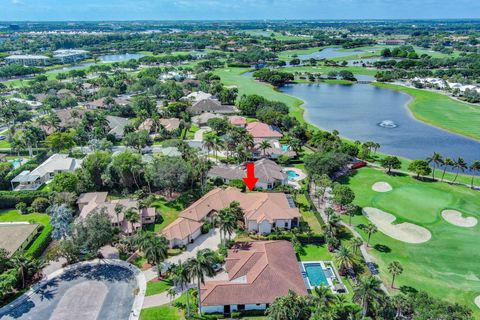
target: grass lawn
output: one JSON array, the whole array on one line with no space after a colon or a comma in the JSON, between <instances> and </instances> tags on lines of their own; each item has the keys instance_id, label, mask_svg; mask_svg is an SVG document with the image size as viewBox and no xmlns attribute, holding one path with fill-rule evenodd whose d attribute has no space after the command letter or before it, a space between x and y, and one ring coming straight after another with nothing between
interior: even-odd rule
<instances>
[{"instance_id":1,"label":"grass lawn","mask_svg":"<svg viewBox=\"0 0 480 320\"><path fill-rule=\"evenodd\" d=\"M173 286L173 283L171 279L163 279L165 280L157 281L148 281L147 284L146 292L145 296L149 296L161 293L165 291L166 291Z\"/></svg>"},{"instance_id":2,"label":"grass lawn","mask_svg":"<svg viewBox=\"0 0 480 320\"><path fill-rule=\"evenodd\" d=\"M394 223L408 222L423 226L431 232L432 239L422 244L409 244L396 240L378 232L373 235L371 241L371 254L376 258L382 278L388 283L391 279L386 266L392 261L399 261L404 268L404 273L397 278L396 286L405 288L413 287L449 301L465 304L473 309L477 317L480 316L480 309L473 304L474 298L480 294L480 250L478 250L478 241L480 233L480 224L471 228L464 228L453 225L443 220L440 213L445 209L455 209L467 216L473 216L480 220L480 197L478 192L462 186L454 186L444 183L420 182L408 176L388 176L382 171L371 168L362 168L353 176L345 178L343 182L349 185L356 193L355 203L361 207L375 207L392 214L398 219ZM371 186L378 181L387 181L393 188L392 192L378 193L371 190ZM365 239L367 238L361 227L369 222L363 215L357 215L351 221Z\"/></svg>"},{"instance_id":3,"label":"grass lawn","mask_svg":"<svg viewBox=\"0 0 480 320\"><path fill-rule=\"evenodd\" d=\"M9 142L5 139L6 140L1 140L0 143L0 148L4 149L8 149L12 147L11 146Z\"/></svg>"},{"instance_id":4,"label":"grass lawn","mask_svg":"<svg viewBox=\"0 0 480 320\"><path fill-rule=\"evenodd\" d=\"M416 118L432 125L452 132L470 137L480 141L480 127L476 121L471 121L474 119L480 119L480 106L476 106L460 102L450 98L442 94L420 89L409 88L402 86L384 83L374 83L375 86L401 91L410 95L415 99L409 104L409 108Z\"/></svg>"},{"instance_id":5,"label":"grass lawn","mask_svg":"<svg viewBox=\"0 0 480 320\"><path fill-rule=\"evenodd\" d=\"M151 205L156 208L157 213L161 213L160 214L164 220L160 223L156 223L154 226L154 230L150 230L156 233L159 232L178 217L183 207L180 203L176 202L168 202L163 199L155 201Z\"/></svg>"},{"instance_id":6,"label":"grass lawn","mask_svg":"<svg viewBox=\"0 0 480 320\"><path fill-rule=\"evenodd\" d=\"M186 138L189 139L194 139L195 133L196 132L200 129L196 124L192 124L189 130L187 131L186 132Z\"/></svg>"},{"instance_id":7,"label":"grass lawn","mask_svg":"<svg viewBox=\"0 0 480 320\"><path fill-rule=\"evenodd\" d=\"M177 308L168 305L164 305L164 306L141 309L140 320L179 320L184 319L183 312Z\"/></svg>"},{"instance_id":8,"label":"grass lawn","mask_svg":"<svg viewBox=\"0 0 480 320\"><path fill-rule=\"evenodd\" d=\"M322 232L322 228L314 212L310 210L308 201L305 195L304 194L300 194L296 197L296 201L299 206L301 215L304 221L307 222L311 229L315 234L321 234Z\"/></svg>"},{"instance_id":9,"label":"grass lawn","mask_svg":"<svg viewBox=\"0 0 480 320\"><path fill-rule=\"evenodd\" d=\"M50 218L47 214L35 213L23 215L17 210L0 210L0 222L16 222L25 221L40 224L44 226L43 230L27 248L26 252L30 254L29 249L31 247L36 247L35 243L36 244L42 241L43 237L41 236L50 232L51 228L50 222Z\"/></svg>"}]
</instances>

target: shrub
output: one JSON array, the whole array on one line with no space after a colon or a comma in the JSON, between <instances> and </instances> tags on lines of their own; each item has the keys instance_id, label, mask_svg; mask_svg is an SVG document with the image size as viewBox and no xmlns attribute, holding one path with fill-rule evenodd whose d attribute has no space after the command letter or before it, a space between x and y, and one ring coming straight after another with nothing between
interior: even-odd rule
<instances>
[{"instance_id":1,"label":"shrub","mask_svg":"<svg viewBox=\"0 0 480 320\"><path fill-rule=\"evenodd\" d=\"M20 211L21 214L26 214L28 213L28 209L27 204L23 202L20 202L16 204L15 208L19 211Z\"/></svg>"},{"instance_id":2,"label":"shrub","mask_svg":"<svg viewBox=\"0 0 480 320\"><path fill-rule=\"evenodd\" d=\"M0 209L7 209L16 207L16 205L22 202L26 204L27 206L32 204L35 199L41 197L48 199L49 193L45 191L29 191L26 190L22 191L0 191Z\"/></svg>"},{"instance_id":3,"label":"shrub","mask_svg":"<svg viewBox=\"0 0 480 320\"><path fill-rule=\"evenodd\" d=\"M37 198L32 202L31 206L34 212L44 213L46 211L50 204L47 198L40 197L38 198Z\"/></svg>"},{"instance_id":4,"label":"shrub","mask_svg":"<svg viewBox=\"0 0 480 320\"><path fill-rule=\"evenodd\" d=\"M42 230L43 226L40 227L42 231L40 234L34 241L28 249L27 248L26 254L30 255L35 258L39 258L46 249L50 243L51 239L52 227L48 225Z\"/></svg>"}]
</instances>

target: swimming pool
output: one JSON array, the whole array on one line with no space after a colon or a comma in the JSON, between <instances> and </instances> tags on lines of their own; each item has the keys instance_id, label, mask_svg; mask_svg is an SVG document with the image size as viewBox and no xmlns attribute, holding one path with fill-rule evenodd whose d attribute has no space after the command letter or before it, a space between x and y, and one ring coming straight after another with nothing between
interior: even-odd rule
<instances>
[{"instance_id":1,"label":"swimming pool","mask_svg":"<svg viewBox=\"0 0 480 320\"><path fill-rule=\"evenodd\" d=\"M17 169L22 163L22 160L20 159L14 159L12 162L11 160L13 169Z\"/></svg>"},{"instance_id":2,"label":"swimming pool","mask_svg":"<svg viewBox=\"0 0 480 320\"><path fill-rule=\"evenodd\" d=\"M320 264L321 263L304 263L304 268L310 284L313 287L319 286L323 284L323 285L327 287L329 285L325 271Z\"/></svg>"},{"instance_id":3,"label":"swimming pool","mask_svg":"<svg viewBox=\"0 0 480 320\"><path fill-rule=\"evenodd\" d=\"M287 170L286 172L288 176L288 180L294 180L299 176L296 172L291 170Z\"/></svg>"},{"instance_id":4,"label":"swimming pool","mask_svg":"<svg viewBox=\"0 0 480 320\"><path fill-rule=\"evenodd\" d=\"M288 151L290 147L288 145L284 144L282 144L281 147L282 151L284 152Z\"/></svg>"}]
</instances>

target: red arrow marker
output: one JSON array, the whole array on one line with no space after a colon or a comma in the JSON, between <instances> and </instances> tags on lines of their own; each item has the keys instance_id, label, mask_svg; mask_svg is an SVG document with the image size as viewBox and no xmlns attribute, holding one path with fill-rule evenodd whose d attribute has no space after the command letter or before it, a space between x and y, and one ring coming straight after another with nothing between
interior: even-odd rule
<instances>
[{"instance_id":1,"label":"red arrow marker","mask_svg":"<svg viewBox=\"0 0 480 320\"><path fill-rule=\"evenodd\" d=\"M243 180L250 191L252 191L255 186L255 185L259 179L255 177L254 172L254 163L250 162L251 163L247 163L247 175Z\"/></svg>"}]
</instances>

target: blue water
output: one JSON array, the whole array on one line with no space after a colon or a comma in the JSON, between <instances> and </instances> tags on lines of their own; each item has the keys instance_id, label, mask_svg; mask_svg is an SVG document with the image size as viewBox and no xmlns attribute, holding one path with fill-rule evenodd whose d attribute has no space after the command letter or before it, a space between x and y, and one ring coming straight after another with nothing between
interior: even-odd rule
<instances>
[{"instance_id":1,"label":"blue water","mask_svg":"<svg viewBox=\"0 0 480 320\"><path fill-rule=\"evenodd\" d=\"M17 169L21 164L22 163L21 159L14 159L12 162L13 169Z\"/></svg>"},{"instance_id":2,"label":"blue water","mask_svg":"<svg viewBox=\"0 0 480 320\"><path fill-rule=\"evenodd\" d=\"M342 57L349 56L365 52L360 50L346 51L341 51L340 52L341 48L333 48L329 47L331 48L326 48L321 50L321 51L314 52L310 54L298 55L299 60L307 60L311 58L320 59L328 59Z\"/></svg>"},{"instance_id":3,"label":"blue water","mask_svg":"<svg viewBox=\"0 0 480 320\"><path fill-rule=\"evenodd\" d=\"M286 152L287 151L289 150L289 146L284 144L282 144L281 147L282 151Z\"/></svg>"},{"instance_id":4,"label":"blue water","mask_svg":"<svg viewBox=\"0 0 480 320\"><path fill-rule=\"evenodd\" d=\"M312 263L310 264L304 264L304 267L308 277L309 281L312 286L319 286L323 284L328 287L328 282L325 274L320 264L316 263Z\"/></svg>"},{"instance_id":5,"label":"blue water","mask_svg":"<svg viewBox=\"0 0 480 320\"><path fill-rule=\"evenodd\" d=\"M125 54L115 54L103 55L98 57L101 61L106 62L118 62L127 61L133 59L138 59L144 56L143 54L131 54L127 53Z\"/></svg>"},{"instance_id":6,"label":"blue water","mask_svg":"<svg viewBox=\"0 0 480 320\"><path fill-rule=\"evenodd\" d=\"M293 180L299 176L298 174L293 171L290 170L286 171L286 172L288 176L288 180Z\"/></svg>"},{"instance_id":7,"label":"blue water","mask_svg":"<svg viewBox=\"0 0 480 320\"><path fill-rule=\"evenodd\" d=\"M480 142L433 127L414 118L407 106L410 100L409 95L396 91L364 84L347 85L331 84L289 84L279 89L285 93L295 96L306 102L303 106L306 110L305 117L307 121L320 128L331 131L335 129L339 131L342 136L355 140L366 141L375 141L381 145L380 152L401 156L412 159L424 159L437 151L445 157L456 158L461 157L470 164L474 160L480 159ZM379 126L381 122L389 119L398 126L394 128L387 128ZM480 119L470 119L476 121L480 124Z\"/></svg>"}]
</instances>

